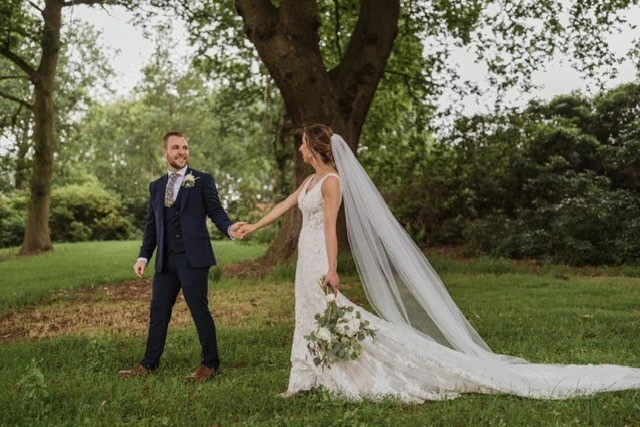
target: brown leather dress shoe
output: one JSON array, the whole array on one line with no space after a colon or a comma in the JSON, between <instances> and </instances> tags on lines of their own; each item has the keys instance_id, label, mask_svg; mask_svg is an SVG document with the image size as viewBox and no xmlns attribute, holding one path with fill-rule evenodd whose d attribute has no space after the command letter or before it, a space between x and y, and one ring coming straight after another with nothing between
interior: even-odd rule
<instances>
[{"instance_id":1,"label":"brown leather dress shoe","mask_svg":"<svg viewBox=\"0 0 640 427\"><path fill-rule=\"evenodd\" d=\"M216 375L221 375L221 371L219 368L215 369L215 370L204 365L201 365L198 370L193 373L185 378L185 380L193 382L202 382L210 379Z\"/></svg>"},{"instance_id":2,"label":"brown leather dress shoe","mask_svg":"<svg viewBox=\"0 0 640 427\"><path fill-rule=\"evenodd\" d=\"M118 377L123 378L130 378L151 373L152 371L146 367L138 363L131 370L127 370L119 371L118 373Z\"/></svg>"}]
</instances>

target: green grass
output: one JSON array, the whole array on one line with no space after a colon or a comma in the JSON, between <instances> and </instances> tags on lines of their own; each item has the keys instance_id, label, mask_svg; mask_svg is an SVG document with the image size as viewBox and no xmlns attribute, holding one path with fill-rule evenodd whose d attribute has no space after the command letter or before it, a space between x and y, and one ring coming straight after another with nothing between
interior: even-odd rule
<instances>
[{"instance_id":1,"label":"green grass","mask_svg":"<svg viewBox=\"0 0 640 427\"><path fill-rule=\"evenodd\" d=\"M501 395L466 395L451 401L407 405L392 401L354 403L335 398L321 390L301 394L289 399L274 397L287 386L293 319L292 264L281 266L265 279L223 279L212 287L211 304L214 313L229 313L224 309L236 303L248 310L246 315L216 315L224 375L201 385L185 384L181 378L196 367L199 347L194 327L171 328L160 372L145 378L118 380L114 373L133 364L144 350L144 336L123 336L106 331L92 336L65 335L43 340L14 342L0 346L0 425L58 424L209 425L247 424L254 425L338 425L365 424L424 425L640 425L640 390L600 394L590 397L559 401L526 399ZM640 367L640 279L607 272L602 276L560 266L547 266L545 271L500 261L502 271L496 271L496 264L485 260L462 261L441 259L433 263L447 264L442 277L456 302L494 351L523 357L535 362L562 363L614 363ZM342 277L344 293L356 301L365 300L348 260L340 260L345 273ZM76 255L65 260L74 265L64 266L49 260L49 267L72 272L89 251L69 247ZM216 248L216 254L234 257L234 249L250 251L243 246L227 243L232 246ZM91 249L118 246L115 242L104 242ZM131 269L131 256L126 254L126 269ZM129 253L135 253L135 244L131 243Z\"/></svg>"},{"instance_id":2,"label":"green grass","mask_svg":"<svg viewBox=\"0 0 640 427\"><path fill-rule=\"evenodd\" d=\"M20 257L16 256L18 248L0 249L0 316L10 309L26 304L31 304L44 300L56 291L135 279L133 268L140 245L140 241L112 241L108 242L56 243L53 252L37 256ZM264 254L264 246L224 241L214 241L213 245L218 264L227 264L258 257ZM145 273L145 277L149 278L153 276L153 259Z\"/></svg>"},{"instance_id":3,"label":"green grass","mask_svg":"<svg viewBox=\"0 0 640 427\"><path fill-rule=\"evenodd\" d=\"M484 257L465 259L453 259L437 254L433 254L428 257L431 264L441 275L448 273L481 274L509 274L507 273L541 275L558 277L573 276L611 276L640 277L640 265L602 266L591 266L577 267L565 265L560 265L534 261L517 262L509 259Z\"/></svg>"}]
</instances>

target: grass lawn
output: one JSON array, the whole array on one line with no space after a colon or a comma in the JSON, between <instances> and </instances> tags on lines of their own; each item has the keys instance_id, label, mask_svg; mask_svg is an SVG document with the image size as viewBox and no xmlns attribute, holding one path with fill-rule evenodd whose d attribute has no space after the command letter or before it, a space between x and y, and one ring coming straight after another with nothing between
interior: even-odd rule
<instances>
[{"instance_id":1,"label":"grass lawn","mask_svg":"<svg viewBox=\"0 0 640 427\"><path fill-rule=\"evenodd\" d=\"M114 373L132 365L143 353L148 300L134 294L118 293L118 286L96 286L89 292L86 286L131 279L131 264L137 250L136 242L104 242L100 243L57 245L55 255L17 259L0 252L2 274L11 278L0 285L0 301L7 312L3 319L18 319L30 329L57 318L45 338L11 340L0 344L0 425L54 424L217 425L240 423L255 425L339 425L362 424L426 425L543 425L640 425L640 390L601 394L590 397L558 401L525 399L511 396L469 394L450 401L408 405L393 401L355 403L333 398L321 389L285 399L274 396L287 387L290 341L293 331L293 265L280 266L263 278L238 278L225 276L210 285L210 303L217 323L224 375L201 385L186 384L182 378L198 365L199 344L183 300L176 305L161 369L152 376L120 381ZM432 263L440 271L455 301L494 351L523 357L535 362L562 363L615 363L640 367L640 278L635 277L637 268L609 269L573 269L560 266L525 266L506 261L482 260L456 260L435 256ZM223 264L261 255L265 248L227 242L213 244ZM362 304L366 300L351 265L343 264L343 293ZM32 291L14 295L5 288L13 286L21 290L32 281ZM99 267L95 254L107 257L109 267ZM73 288L51 300L50 295Z\"/></svg>"},{"instance_id":2,"label":"grass lawn","mask_svg":"<svg viewBox=\"0 0 640 427\"><path fill-rule=\"evenodd\" d=\"M39 256L17 257L18 248L0 248L0 316L10 309L21 305L39 302L56 291L135 279L133 268L140 245L140 241L112 241L108 242L56 243L53 252ZM227 264L258 257L264 253L264 247L228 241L214 241L213 246L219 264ZM145 277L153 277L153 259L145 273Z\"/></svg>"}]
</instances>

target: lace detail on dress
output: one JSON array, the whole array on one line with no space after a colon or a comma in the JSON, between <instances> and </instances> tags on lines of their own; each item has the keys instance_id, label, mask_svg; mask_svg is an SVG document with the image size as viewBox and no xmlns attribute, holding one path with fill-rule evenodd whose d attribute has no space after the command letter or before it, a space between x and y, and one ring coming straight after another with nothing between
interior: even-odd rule
<instances>
[{"instance_id":1,"label":"lace detail on dress","mask_svg":"<svg viewBox=\"0 0 640 427\"><path fill-rule=\"evenodd\" d=\"M298 205L302 213L303 219L303 228L309 228L319 230L324 230L324 215L323 211L324 207L324 202L321 189L324 180L330 176L334 176L339 179L337 174L330 173L323 176L310 190L309 187L313 178L309 179L300 194L298 200Z\"/></svg>"},{"instance_id":2,"label":"lace detail on dress","mask_svg":"<svg viewBox=\"0 0 640 427\"><path fill-rule=\"evenodd\" d=\"M333 364L329 370L316 367L308 351L305 336L315 328L314 314L325 310L326 302L318 281L327 271L328 266L323 223L324 219L321 187L324 179L337 174L328 174L309 190L310 180L305 185L298 198L298 205L304 218L299 239L295 284L295 325L291 357L291 368L288 391L295 392L322 386L336 394L354 400L394 397L409 403L453 398L464 392L493 393L508 393L526 397L559 399L605 391L640 388L640 369L611 365L585 365L505 364L493 359L483 359L465 354L439 344L414 329L395 325L379 318L360 307L355 306L377 332L374 340L365 340L363 355L356 361ZM337 299L338 304L345 306L354 305L340 293Z\"/></svg>"}]
</instances>

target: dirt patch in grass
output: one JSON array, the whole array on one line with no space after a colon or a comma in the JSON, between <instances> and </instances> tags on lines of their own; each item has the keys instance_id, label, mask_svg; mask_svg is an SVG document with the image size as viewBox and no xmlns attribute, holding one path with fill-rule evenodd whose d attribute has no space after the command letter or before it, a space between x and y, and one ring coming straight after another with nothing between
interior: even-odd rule
<instances>
[{"instance_id":1,"label":"dirt patch in grass","mask_svg":"<svg viewBox=\"0 0 640 427\"><path fill-rule=\"evenodd\" d=\"M428 247L422 250L427 256L432 255L437 255L453 259L462 260L471 258L467 251L466 247L461 246L449 245L447 246L440 246Z\"/></svg>"},{"instance_id":2,"label":"dirt patch in grass","mask_svg":"<svg viewBox=\"0 0 640 427\"><path fill-rule=\"evenodd\" d=\"M271 265L268 265L260 260L248 260L243 262L226 265L221 267L225 275L240 278L247 278L251 277L258 278L256 277L262 278L266 276L272 267Z\"/></svg>"},{"instance_id":3,"label":"dirt patch in grass","mask_svg":"<svg viewBox=\"0 0 640 427\"><path fill-rule=\"evenodd\" d=\"M78 335L95 335L112 333L135 334L146 330L151 292L151 280L137 280L127 282L59 292L48 302L11 312L0 320L0 342L8 342L23 339L38 339L67 334ZM172 320L173 324L180 325L186 323L181 305L177 303Z\"/></svg>"},{"instance_id":4,"label":"dirt patch in grass","mask_svg":"<svg viewBox=\"0 0 640 427\"><path fill-rule=\"evenodd\" d=\"M48 301L11 312L0 319L0 344L29 339L35 340L64 335L87 336L132 335L144 337L147 331L152 287L151 279L130 281L57 292ZM218 329L228 326L256 326L278 324L292 324L294 317L294 285L290 282L264 281L260 279L268 273L269 267L254 260L223 266L224 278L232 277L239 278L237 285L218 288L214 285L209 286L209 305ZM181 292L173 309L170 328L194 328L190 313ZM354 303L367 307L366 299L358 281L344 278L341 288Z\"/></svg>"},{"instance_id":5,"label":"dirt patch in grass","mask_svg":"<svg viewBox=\"0 0 640 427\"><path fill-rule=\"evenodd\" d=\"M103 285L57 293L47 302L14 311L0 319L0 344L25 339L41 339L64 335L90 336L119 335L133 335L142 336L146 334L149 318L149 304L151 297L151 280L136 280L126 282ZM210 286L209 301L211 310L218 327L265 324L293 320L293 286L283 286L277 293L262 287L248 284L232 289L217 290L214 286ZM193 322L181 292L173 309L170 328L192 327Z\"/></svg>"}]
</instances>

